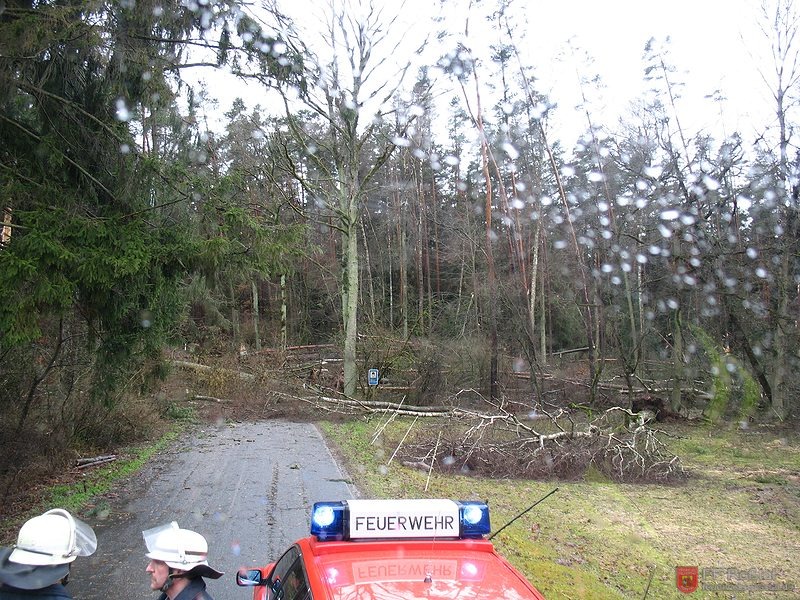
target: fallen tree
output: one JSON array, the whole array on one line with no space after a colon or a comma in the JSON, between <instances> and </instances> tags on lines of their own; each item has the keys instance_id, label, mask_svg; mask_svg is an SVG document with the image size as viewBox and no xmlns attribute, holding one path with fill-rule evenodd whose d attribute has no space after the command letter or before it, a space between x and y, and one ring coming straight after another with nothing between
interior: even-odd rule
<instances>
[{"instance_id":1,"label":"fallen tree","mask_svg":"<svg viewBox=\"0 0 800 600\"><path fill-rule=\"evenodd\" d=\"M180 360L170 360L169 362L172 366L202 374L208 374L218 372L247 381L253 381L257 378L253 374L237 370L218 367L213 367L197 363Z\"/></svg>"},{"instance_id":2,"label":"fallen tree","mask_svg":"<svg viewBox=\"0 0 800 600\"><path fill-rule=\"evenodd\" d=\"M431 427L421 428L411 441L401 440L392 456L411 467L448 472L461 472L496 477L562 478L571 479L582 477L591 469L615 481L672 481L684 478L685 473L679 458L668 450L662 438L665 434L649 425L655 416L649 411L636 412L620 407L613 407L588 418L584 411L538 405L533 410L518 412L501 402L493 402L472 390L463 390L448 400L448 405L420 407L399 402L372 401L322 395L310 397L294 397L288 394L277 394L312 404L316 410L351 415L358 414L381 415L386 421L381 428L399 416L439 420ZM461 407L460 396L468 392L483 399L482 411Z\"/></svg>"}]
</instances>

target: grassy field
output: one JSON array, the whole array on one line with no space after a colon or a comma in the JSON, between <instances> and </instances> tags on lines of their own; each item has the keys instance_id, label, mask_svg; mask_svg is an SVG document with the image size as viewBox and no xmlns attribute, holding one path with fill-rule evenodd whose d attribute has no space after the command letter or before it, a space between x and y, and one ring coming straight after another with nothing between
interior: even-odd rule
<instances>
[{"instance_id":1,"label":"grassy field","mask_svg":"<svg viewBox=\"0 0 800 600\"><path fill-rule=\"evenodd\" d=\"M675 566L699 566L700 588L691 598L800 598L800 441L796 434L754 428L744 431L696 426L668 426L670 449L680 456L689 474L687 482L672 486L615 484L594 472L581 481L563 482L477 478L466 475L444 475L402 466L392 457L399 444L426 437L435 439L442 423L393 422L377 435L385 424L378 419L322 424L323 431L339 449L357 486L369 497L438 497L488 500L494 532L556 487L559 491L505 529L491 541L519 569L550 599L594 599L643 598L662 599L687 597L676 588Z\"/></svg>"}]
</instances>

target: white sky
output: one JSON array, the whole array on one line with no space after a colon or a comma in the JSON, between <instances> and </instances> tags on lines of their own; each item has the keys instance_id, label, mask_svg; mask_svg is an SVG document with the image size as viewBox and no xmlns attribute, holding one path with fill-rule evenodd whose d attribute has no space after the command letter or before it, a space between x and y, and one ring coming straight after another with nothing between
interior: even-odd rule
<instances>
[{"instance_id":1,"label":"white sky","mask_svg":"<svg viewBox=\"0 0 800 600\"><path fill-rule=\"evenodd\" d=\"M690 134L698 127L713 128L717 137L737 129L749 140L770 119L773 111L766 88L749 53L763 55L766 42L754 25L761 0L515 0L512 5L518 30L516 42L526 61L536 66L537 89L547 93L560 108L552 115L551 129L569 148L586 127L585 118L579 117L573 108L580 102L579 75L588 78L598 74L605 86L604 99L610 111L592 117L612 125L631 99L640 95L644 88L643 57L645 44L651 36L661 41L670 36L670 55L679 72L672 76L687 82L682 91L681 118ZM442 10L448 15L449 32L457 37L463 33L468 14L470 31L468 45L474 49L498 43L498 34L481 16L495 4L494 0L445 0ZM410 37L433 28L427 25L429 16L441 9L435 0L407 0L404 17L411 26ZM217 81L209 91L219 99L221 112L227 110L236 96L242 96L249 105L264 101L263 90L227 83L221 86ZM314 0L293 0L285 3L298 15L319 14L321 2ZM718 89L727 99L720 117L720 106L702 98ZM570 45L593 57L593 64L571 60ZM388 14L397 6L397 0L384 0ZM742 34L750 42L749 52L741 38Z\"/></svg>"},{"instance_id":2,"label":"white sky","mask_svg":"<svg viewBox=\"0 0 800 600\"><path fill-rule=\"evenodd\" d=\"M753 119L762 120L765 110L772 110L755 64L741 38L763 42L754 28L759 0L560 0L553 2L535 1L528 3L528 27L529 47L535 56L543 56L539 73L542 83L567 114L580 99L577 70L583 77L599 74L606 86L606 100L619 112L644 89L644 47L650 37L660 40L670 37L670 54L679 72L673 77L685 79L687 85L682 92L687 113L684 117L706 126L719 116L719 107L702 98L719 88L728 101L724 111L726 131L751 126ZM584 50L596 60L593 66L572 64L568 67L558 59L571 38L573 45Z\"/></svg>"},{"instance_id":3,"label":"white sky","mask_svg":"<svg viewBox=\"0 0 800 600\"><path fill-rule=\"evenodd\" d=\"M687 83L682 90L681 118L689 128L710 127L729 133L737 128L748 137L770 117L773 109L751 53L762 54L765 41L755 27L760 0L531 0L512 4L523 13L518 20L519 36L524 33L524 41L518 44L528 63L535 65L539 91L546 92L560 107L552 116L564 142L573 142L586 127L585 117L578 118L574 107L581 102L579 79L599 75L605 87L603 100L610 110L604 120L613 124L616 115L624 113L629 101L641 95L647 85L644 81L644 48L651 36L662 42L669 36L669 52L678 71L672 78ZM728 99L723 106L724 124L720 116L720 106L703 98L718 89ZM485 35L491 44L497 36L490 31ZM592 65L585 62L586 53L593 58ZM589 88L586 92L590 99L597 94ZM601 120L604 116L594 114L593 119ZM742 36L751 44L746 48Z\"/></svg>"}]
</instances>

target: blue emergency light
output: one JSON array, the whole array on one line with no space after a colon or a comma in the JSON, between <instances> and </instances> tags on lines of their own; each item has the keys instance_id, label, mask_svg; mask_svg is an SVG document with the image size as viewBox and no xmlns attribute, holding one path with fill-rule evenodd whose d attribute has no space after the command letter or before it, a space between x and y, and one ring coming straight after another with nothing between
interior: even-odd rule
<instances>
[{"instance_id":1,"label":"blue emergency light","mask_svg":"<svg viewBox=\"0 0 800 600\"><path fill-rule=\"evenodd\" d=\"M360 539L382 539L447 538L470 539L480 538L490 533L489 509L486 503L477 501L456 501L440 499L386 500L381 499L320 502L314 504L311 519L311 534L321 541Z\"/></svg>"},{"instance_id":2,"label":"blue emergency light","mask_svg":"<svg viewBox=\"0 0 800 600\"><path fill-rule=\"evenodd\" d=\"M462 532L460 537L465 538L479 538L490 533L491 529L490 524L489 510L487 505L483 502L473 501L459 501L460 514L461 528Z\"/></svg>"},{"instance_id":3,"label":"blue emergency light","mask_svg":"<svg viewBox=\"0 0 800 600\"><path fill-rule=\"evenodd\" d=\"M332 540L340 540L345 539L345 520L346 504L340 500L335 502L321 502L315 503L312 511L311 526L311 534L315 536L321 541Z\"/></svg>"}]
</instances>

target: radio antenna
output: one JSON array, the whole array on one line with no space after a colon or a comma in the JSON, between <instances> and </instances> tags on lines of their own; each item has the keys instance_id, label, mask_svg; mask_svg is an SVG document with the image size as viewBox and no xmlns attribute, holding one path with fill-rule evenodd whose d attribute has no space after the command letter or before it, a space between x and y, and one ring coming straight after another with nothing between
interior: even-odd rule
<instances>
[{"instance_id":1,"label":"radio antenna","mask_svg":"<svg viewBox=\"0 0 800 600\"><path fill-rule=\"evenodd\" d=\"M498 530L488 537L489 541L517 520L523 516L535 507L553 494L558 491L559 488L554 488L554 489L523 511L516 516Z\"/></svg>"}]
</instances>

